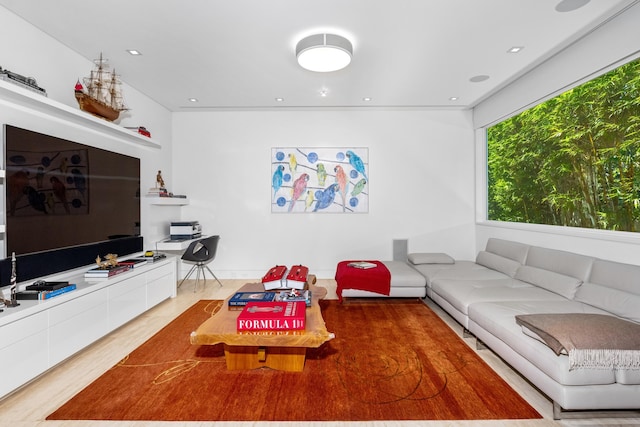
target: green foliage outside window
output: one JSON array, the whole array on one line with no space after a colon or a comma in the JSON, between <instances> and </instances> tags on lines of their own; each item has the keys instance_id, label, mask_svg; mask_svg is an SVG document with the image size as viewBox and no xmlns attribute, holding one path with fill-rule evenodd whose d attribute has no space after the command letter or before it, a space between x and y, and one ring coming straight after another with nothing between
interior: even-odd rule
<instances>
[{"instance_id":1,"label":"green foliage outside window","mask_svg":"<svg viewBox=\"0 0 640 427\"><path fill-rule=\"evenodd\" d=\"M543 224L635 232L640 230L640 60L636 60L519 114L488 129L488 220Z\"/></svg>"}]
</instances>

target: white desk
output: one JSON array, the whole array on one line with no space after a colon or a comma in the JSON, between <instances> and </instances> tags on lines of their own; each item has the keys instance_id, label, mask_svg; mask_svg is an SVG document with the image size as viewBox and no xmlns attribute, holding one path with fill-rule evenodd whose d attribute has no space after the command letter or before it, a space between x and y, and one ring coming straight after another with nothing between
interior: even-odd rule
<instances>
[{"instance_id":1,"label":"white desk","mask_svg":"<svg viewBox=\"0 0 640 427\"><path fill-rule=\"evenodd\" d=\"M174 240L168 239L157 242L156 247L157 251L182 251L186 250L191 242L207 237L208 236L202 236L194 239L182 240Z\"/></svg>"},{"instance_id":2,"label":"white desk","mask_svg":"<svg viewBox=\"0 0 640 427\"><path fill-rule=\"evenodd\" d=\"M166 239L156 243L156 250L159 251L168 252L176 255L176 264L178 278L182 280L183 274L181 268L182 264L181 257L184 252L189 246L192 242L208 237L210 237L206 235L204 235L194 239L182 240L176 240Z\"/></svg>"}]
</instances>

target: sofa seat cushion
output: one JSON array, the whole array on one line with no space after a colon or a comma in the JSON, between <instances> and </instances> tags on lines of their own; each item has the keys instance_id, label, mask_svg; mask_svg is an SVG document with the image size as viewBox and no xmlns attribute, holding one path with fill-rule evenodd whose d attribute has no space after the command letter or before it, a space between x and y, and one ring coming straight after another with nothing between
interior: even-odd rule
<instances>
[{"instance_id":1,"label":"sofa seat cushion","mask_svg":"<svg viewBox=\"0 0 640 427\"><path fill-rule=\"evenodd\" d=\"M555 381L563 385L588 385L611 384L616 383L616 372L612 369L569 369L569 358L565 355L558 356L544 343L524 333L521 326L516 323L515 316L524 314L547 313L595 313L606 314L606 312L579 302L562 299L562 300L482 302L471 304L468 309L470 328L472 334L478 326L496 337L522 356Z\"/></svg>"},{"instance_id":2,"label":"sofa seat cushion","mask_svg":"<svg viewBox=\"0 0 640 427\"><path fill-rule=\"evenodd\" d=\"M514 279L509 278L482 280L462 280L437 278L433 281L432 290L463 314L468 315L468 305L478 302L522 300L551 300L560 301L565 300L561 296L524 282Z\"/></svg>"},{"instance_id":3,"label":"sofa seat cushion","mask_svg":"<svg viewBox=\"0 0 640 427\"><path fill-rule=\"evenodd\" d=\"M435 272L431 277L432 286L433 288L433 282L438 279L459 280L468 280L477 281L494 280L507 279L512 280L512 278L498 271L487 268L479 265L478 268L454 269L443 269Z\"/></svg>"},{"instance_id":4,"label":"sofa seat cushion","mask_svg":"<svg viewBox=\"0 0 640 427\"><path fill-rule=\"evenodd\" d=\"M487 269L484 267L479 265L472 261L462 260L456 260L454 264L421 264L413 265L412 267L425 277L428 288L431 286L431 279L437 276L442 271L461 271L474 270Z\"/></svg>"},{"instance_id":5,"label":"sofa seat cushion","mask_svg":"<svg viewBox=\"0 0 640 427\"><path fill-rule=\"evenodd\" d=\"M400 287L426 287L426 278L416 270L406 263L401 261L383 261L383 264L387 267L391 274L391 280L390 284L391 288Z\"/></svg>"}]
</instances>

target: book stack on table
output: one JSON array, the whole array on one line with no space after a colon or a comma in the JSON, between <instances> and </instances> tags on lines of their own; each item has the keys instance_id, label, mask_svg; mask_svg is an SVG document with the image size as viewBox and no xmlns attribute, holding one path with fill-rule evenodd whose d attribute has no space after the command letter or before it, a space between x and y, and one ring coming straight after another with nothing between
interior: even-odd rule
<instances>
[{"instance_id":1,"label":"book stack on table","mask_svg":"<svg viewBox=\"0 0 640 427\"><path fill-rule=\"evenodd\" d=\"M242 310L248 303L255 302L259 303L276 301L280 302L299 301L304 302L308 308L311 304L312 294L310 290L297 290L293 289L291 290L256 292L236 292L228 301L228 310Z\"/></svg>"},{"instance_id":2,"label":"book stack on table","mask_svg":"<svg viewBox=\"0 0 640 427\"><path fill-rule=\"evenodd\" d=\"M17 292L16 298L20 300L45 300L72 291L76 289L76 285L65 282L49 282L39 281L31 285L28 285L24 291Z\"/></svg>"},{"instance_id":3,"label":"book stack on table","mask_svg":"<svg viewBox=\"0 0 640 427\"><path fill-rule=\"evenodd\" d=\"M242 310L248 303L253 302L271 302L275 300L276 294L275 292L236 292L228 301L228 308L231 310Z\"/></svg>"},{"instance_id":4,"label":"book stack on table","mask_svg":"<svg viewBox=\"0 0 640 427\"><path fill-rule=\"evenodd\" d=\"M86 272L84 276L85 280L90 281L99 281L106 280L118 274L126 272L130 270L132 266L128 264L118 264L118 265L106 268L102 268L98 267L91 269Z\"/></svg>"},{"instance_id":5,"label":"book stack on table","mask_svg":"<svg viewBox=\"0 0 640 427\"><path fill-rule=\"evenodd\" d=\"M261 331L287 331L304 330L306 325L306 310L305 303L301 301L282 302L276 301L271 302L251 302L246 305L238 316L236 324L238 332Z\"/></svg>"}]
</instances>

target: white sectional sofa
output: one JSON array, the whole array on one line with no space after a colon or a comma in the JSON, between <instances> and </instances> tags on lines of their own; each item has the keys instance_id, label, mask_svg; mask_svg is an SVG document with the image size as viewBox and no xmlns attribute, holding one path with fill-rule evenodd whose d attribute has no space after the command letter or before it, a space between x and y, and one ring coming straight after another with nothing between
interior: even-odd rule
<instances>
[{"instance_id":1,"label":"white sectional sofa","mask_svg":"<svg viewBox=\"0 0 640 427\"><path fill-rule=\"evenodd\" d=\"M467 329L554 401L554 418L575 416L577 411L639 410L640 406L640 366L637 358L633 367L570 368L569 356L563 354L557 355L535 332L515 322L518 315L558 313L586 313L603 314L627 321L623 323L632 327L640 326L640 266L623 264L568 252L497 239L489 239L485 249L478 254L475 262L443 259L442 254L409 254L409 264L426 278L426 294Z\"/></svg>"}]
</instances>

